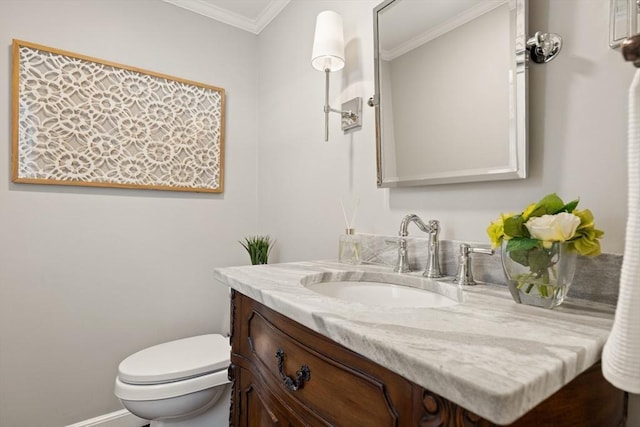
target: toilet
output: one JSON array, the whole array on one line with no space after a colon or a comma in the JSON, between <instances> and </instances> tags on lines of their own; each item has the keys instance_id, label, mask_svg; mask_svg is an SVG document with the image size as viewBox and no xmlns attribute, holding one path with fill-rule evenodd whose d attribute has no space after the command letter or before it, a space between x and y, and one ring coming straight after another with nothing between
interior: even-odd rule
<instances>
[{"instance_id":1,"label":"toilet","mask_svg":"<svg viewBox=\"0 0 640 427\"><path fill-rule=\"evenodd\" d=\"M228 339L218 334L209 334L182 339L153 346L140 351L124 359L119 365L114 392L125 408L138 417L151 421L150 427L194 427L229 426L230 388L227 371L230 361L230 347Z\"/></svg>"}]
</instances>

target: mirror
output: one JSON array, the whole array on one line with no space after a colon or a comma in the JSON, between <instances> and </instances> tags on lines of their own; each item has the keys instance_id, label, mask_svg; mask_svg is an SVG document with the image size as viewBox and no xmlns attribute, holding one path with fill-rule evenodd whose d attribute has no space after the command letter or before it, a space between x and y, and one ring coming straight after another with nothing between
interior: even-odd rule
<instances>
[{"instance_id":1,"label":"mirror","mask_svg":"<svg viewBox=\"0 0 640 427\"><path fill-rule=\"evenodd\" d=\"M376 107L376 123L378 187L386 187L439 184L526 178L527 167L526 114L527 67L526 42L526 0L387 0L374 9L375 94L370 103Z\"/></svg>"}]
</instances>

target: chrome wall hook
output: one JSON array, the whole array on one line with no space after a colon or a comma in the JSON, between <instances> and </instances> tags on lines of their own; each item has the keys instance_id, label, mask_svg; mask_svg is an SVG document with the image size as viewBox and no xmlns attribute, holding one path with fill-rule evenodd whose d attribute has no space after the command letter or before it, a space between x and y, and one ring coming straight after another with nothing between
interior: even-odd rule
<instances>
[{"instance_id":1,"label":"chrome wall hook","mask_svg":"<svg viewBox=\"0 0 640 427\"><path fill-rule=\"evenodd\" d=\"M529 53L531 60L536 63L547 63L556 57L560 52L562 45L562 39L560 35L553 33L548 33L536 32L535 35L527 40L527 50Z\"/></svg>"}]
</instances>

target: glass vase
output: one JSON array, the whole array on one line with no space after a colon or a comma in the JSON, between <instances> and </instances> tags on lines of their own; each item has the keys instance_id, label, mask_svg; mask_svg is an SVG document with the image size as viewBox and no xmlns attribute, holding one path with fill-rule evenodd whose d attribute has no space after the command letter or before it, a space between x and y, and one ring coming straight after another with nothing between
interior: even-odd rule
<instances>
[{"instance_id":1,"label":"glass vase","mask_svg":"<svg viewBox=\"0 0 640 427\"><path fill-rule=\"evenodd\" d=\"M515 302L549 309L556 307L562 303L572 283L576 266L577 254L566 242L554 242L550 248L539 247L511 252L507 251L507 241L502 242L502 263L511 294Z\"/></svg>"}]
</instances>

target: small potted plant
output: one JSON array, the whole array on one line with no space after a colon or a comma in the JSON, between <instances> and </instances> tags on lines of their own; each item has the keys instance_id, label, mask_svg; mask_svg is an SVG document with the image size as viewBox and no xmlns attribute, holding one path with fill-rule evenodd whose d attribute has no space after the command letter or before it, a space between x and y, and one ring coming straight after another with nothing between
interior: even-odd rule
<instances>
[{"instance_id":1,"label":"small potted plant","mask_svg":"<svg viewBox=\"0 0 640 427\"><path fill-rule=\"evenodd\" d=\"M270 253L276 243L267 235L255 235L257 236L246 237L244 242L240 241L238 242L248 251L252 265L267 264Z\"/></svg>"}]
</instances>

